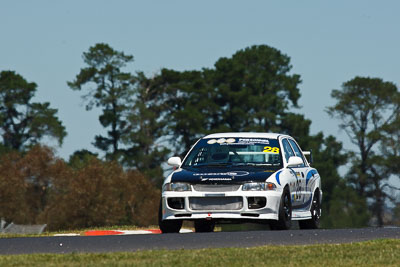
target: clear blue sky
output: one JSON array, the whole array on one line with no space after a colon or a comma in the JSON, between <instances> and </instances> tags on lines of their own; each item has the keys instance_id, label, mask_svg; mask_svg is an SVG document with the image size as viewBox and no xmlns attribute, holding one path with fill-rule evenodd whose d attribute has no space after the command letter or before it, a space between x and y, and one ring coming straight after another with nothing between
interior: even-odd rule
<instances>
[{"instance_id":1,"label":"clear blue sky","mask_svg":"<svg viewBox=\"0 0 400 267\"><path fill-rule=\"evenodd\" d=\"M67 159L75 150L85 148L96 152L92 144L95 135L104 132L98 121L98 111L86 111L79 93L68 88L66 82L72 80L83 66L82 53L95 43L102 42L108 43L115 49L135 56L135 62L127 69L131 71L142 70L149 74L155 73L164 67L179 70L200 69L204 67L212 67L219 57L229 57L236 51L255 44L267 44L280 50L291 58L294 73L300 74L302 78L300 104L302 108L297 111L312 120L312 134L322 130L326 134L337 135L339 140L348 143L346 135L338 130L338 121L330 119L324 111L326 107L334 103L330 96L331 89L340 89L341 84L357 75L377 77L400 84L400 1L370 1L364 0L338 1L265 1L204 0L200 1L102 1L96 0L40 1L21 1L1 0L0 7L0 70L14 70L28 80L38 83L38 91L34 101L49 101L52 107L58 109L58 115L66 127L68 134L62 147L57 149L59 156Z\"/></svg>"}]
</instances>

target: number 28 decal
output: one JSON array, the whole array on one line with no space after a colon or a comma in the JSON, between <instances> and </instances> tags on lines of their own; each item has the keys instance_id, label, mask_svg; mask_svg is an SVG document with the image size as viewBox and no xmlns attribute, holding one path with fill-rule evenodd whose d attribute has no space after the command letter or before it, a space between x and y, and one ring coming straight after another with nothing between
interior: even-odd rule
<instances>
[{"instance_id":1,"label":"number 28 decal","mask_svg":"<svg viewBox=\"0 0 400 267\"><path fill-rule=\"evenodd\" d=\"M279 149L280 148L276 147L265 146L263 152L266 153L276 153L278 154L279 153Z\"/></svg>"}]
</instances>

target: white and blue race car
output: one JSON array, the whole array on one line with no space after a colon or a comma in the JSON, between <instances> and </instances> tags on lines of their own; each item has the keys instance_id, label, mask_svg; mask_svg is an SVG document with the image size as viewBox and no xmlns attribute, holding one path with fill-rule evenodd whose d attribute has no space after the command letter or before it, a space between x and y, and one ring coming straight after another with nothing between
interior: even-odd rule
<instances>
[{"instance_id":1,"label":"white and blue race car","mask_svg":"<svg viewBox=\"0 0 400 267\"><path fill-rule=\"evenodd\" d=\"M177 168L164 180L159 213L159 225L162 233L170 233L179 232L184 220L193 220L196 232L210 232L214 230L215 223L220 221L237 223L250 221L270 224L271 229L278 230L290 229L292 220L298 220L300 229L312 229L318 228L321 214L321 206L322 194L320 177L316 169L311 167L305 155L311 156L310 152L303 152L295 140L289 135L269 133L220 133L206 136L197 141L182 162L179 157L173 157L168 160L168 164Z\"/></svg>"}]
</instances>

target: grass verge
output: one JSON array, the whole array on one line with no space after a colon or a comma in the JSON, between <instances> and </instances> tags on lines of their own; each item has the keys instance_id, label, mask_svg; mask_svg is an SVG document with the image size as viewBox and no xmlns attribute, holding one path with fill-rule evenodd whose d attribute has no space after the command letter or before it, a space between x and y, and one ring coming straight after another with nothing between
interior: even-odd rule
<instances>
[{"instance_id":1,"label":"grass verge","mask_svg":"<svg viewBox=\"0 0 400 267\"><path fill-rule=\"evenodd\" d=\"M392 239L388 239L346 244L333 244L298 246L268 246L249 248L231 248L188 250L165 250L143 251L128 253L104 253L100 254L90 253L81 254L77 253L69 254L43 254L0 256L0 266L214 266L320 266L400 266L400 240Z\"/></svg>"}]
</instances>

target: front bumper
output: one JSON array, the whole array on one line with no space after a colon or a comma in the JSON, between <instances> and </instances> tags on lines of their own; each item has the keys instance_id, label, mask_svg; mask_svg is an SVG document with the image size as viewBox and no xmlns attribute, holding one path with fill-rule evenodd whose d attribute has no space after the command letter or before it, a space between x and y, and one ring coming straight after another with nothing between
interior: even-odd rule
<instances>
[{"instance_id":1,"label":"front bumper","mask_svg":"<svg viewBox=\"0 0 400 267\"><path fill-rule=\"evenodd\" d=\"M189 220L203 219L214 220L235 220L239 219L250 220L264 220L269 219L274 220L278 220L278 212L282 191L240 191L218 193L214 192L200 192L192 191L178 192L166 191L162 193L162 220L174 220L178 219ZM196 207L194 210L192 201L193 198L197 199L208 198L220 199L224 202L222 198L239 199L241 200L241 207L233 209L221 209L219 208L203 209ZM253 208L249 208L249 199L257 198L260 197L266 197L266 204L264 207L255 209ZM168 201L169 198L182 198L184 201L183 207L179 209L175 209L169 206ZM208 199L203 199L206 203Z\"/></svg>"}]
</instances>

